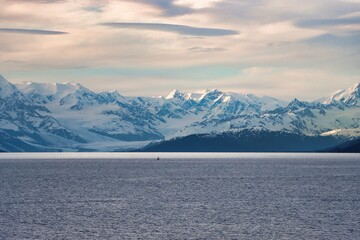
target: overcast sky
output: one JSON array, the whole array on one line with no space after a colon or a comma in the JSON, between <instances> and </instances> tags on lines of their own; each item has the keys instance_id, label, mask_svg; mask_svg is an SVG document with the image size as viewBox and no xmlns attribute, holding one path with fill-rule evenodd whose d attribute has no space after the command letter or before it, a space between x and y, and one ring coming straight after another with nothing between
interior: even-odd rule
<instances>
[{"instance_id":1,"label":"overcast sky","mask_svg":"<svg viewBox=\"0 0 360 240\"><path fill-rule=\"evenodd\" d=\"M193 0L0 0L0 73L11 82L20 83L24 81L47 82L78 82L95 91L117 89L122 95L141 95L146 96L165 95L175 88L190 91L205 88L273 96L284 99L298 98L308 100L327 95L337 89L346 88L360 81L360 0Z\"/></svg>"}]
</instances>

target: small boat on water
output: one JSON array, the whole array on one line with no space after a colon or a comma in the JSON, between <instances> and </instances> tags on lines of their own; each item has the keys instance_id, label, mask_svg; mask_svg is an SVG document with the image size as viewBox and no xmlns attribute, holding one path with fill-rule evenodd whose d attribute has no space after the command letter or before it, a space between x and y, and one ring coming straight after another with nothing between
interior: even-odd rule
<instances>
[{"instance_id":1,"label":"small boat on water","mask_svg":"<svg viewBox=\"0 0 360 240\"><path fill-rule=\"evenodd\" d=\"M160 160L159 156L158 158L157 156L157 160Z\"/></svg>"}]
</instances>

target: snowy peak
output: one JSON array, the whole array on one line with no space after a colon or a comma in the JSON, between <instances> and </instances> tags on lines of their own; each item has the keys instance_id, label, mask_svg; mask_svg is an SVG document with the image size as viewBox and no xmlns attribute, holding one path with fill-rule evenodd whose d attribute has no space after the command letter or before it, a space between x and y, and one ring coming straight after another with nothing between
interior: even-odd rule
<instances>
[{"instance_id":1,"label":"snowy peak","mask_svg":"<svg viewBox=\"0 0 360 240\"><path fill-rule=\"evenodd\" d=\"M56 83L54 84L55 88L55 92L53 94L59 98L61 98L65 97L70 94L74 94L79 92L81 93L88 92L86 93L91 93L93 92L84 87L80 84L71 82L66 82L68 83Z\"/></svg>"},{"instance_id":2,"label":"snowy peak","mask_svg":"<svg viewBox=\"0 0 360 240\"><path fill-rule=\"evenodd\" d=\"M300 101L299 101L296 97L293 101L288 104L287 108L292 109L296 110L295 109L305 108L306 106L306 104L304 102Z\"/></svg>"},{"instance_id":3,"label":"snowy peak","mask_svg":"<svg viewBox=\"0 0 360 240\"><path fill-rule=\"evenodd\" d=\"M2 99L7 98L11 96L15 93L17 93L21 95L13 84L9 83L4 77L0 75L0 99Z\"/></svg>"},{"instance_id":4,"label":"snowy peak","mask_svg":"<svg viewBox=\"0 0 360 240\"><path fill-rule=\"evenodd\" d=\"M347 89L343 90L340 90L332 94L332 96L323 103L327 104L330 104L334 102L342 102L348 105L353 106L360 105L360 82L359 82L357 83L356 83L351 87Z\"/></svg>"},{"instance_id":5,"label":"snowy peak","mask_svg":"<svg viewBox=\"0 0 360 240\"><path fill-rule=\"evenodd\" d=\"M200 102L207 101L214 101L214 102L224 93L222 92L217 89L212 89L214 90L211 90L203 94L199 99Z\"/></svg>"},{"instance_id":6,"label":"snowy peak","mask_svg":"<svg viewBox=\"0 0 360 240\"><path fill-rule=\"evenodd\" d=\"M329 99L325 99L327 100L323 103L328 104L329 104L334 101L340 101L340 100L346 92L346 90L342 89L343 90L339 90L333 93Z\"/></svg>"},{"instance_id":7,"label":"snowy peak","mask_svg":"<svg viewBox=\"0 0 360 240\"><path fill-rule=\"evenodd\" d=\"M169 93L169 94L164 98L168 100L175 99L183 101L190 100L199 101L206 95L210 92L212 92L212 90L204 89L206 90L200 90L192 92L184 92L177 89L175 89Z\"/></svg>"},{"instance_id":8,"label":"snowy peak","mask_svg":"<svg viewBox=\"0 0 360 240\"><path fill-rule=\"evenodd\" d=\"M358 103L360 98L360 83L357 83L352 86L352 87L347 90L348 94L345 100L346 103L354 104L354 105Z\"/></svg>"},{"instance_id":9,"label":"snowy peak","mask_svg":"<svg viewBox=\"0 0 360 240\"><path fill-rule=\"evenodd\" d=\"M210 91L209 89L204 89L202 90L196 90L198 91L187 93L189 94L189 98L195 101L199 101L202 96Z\"/></svg>"},{"instance_id":10,"label":"snowy peak","mask_svg":"<svg viewBox=\"0 0 360 240\"><path fill-rule=\"evenodd\" d=\"M72 94L78 91L91 91L79 84L71 82L63 83L43 83L27 82L23 84L17 84L17 86L23 93L28 94L37 94L45 96L53 96L54 99L60 99L65 97L70 94Z\"/></svg>"},{"instance_id":11,"label":"snowy peak","mask_svg":"<svg viewBox=\"0 0 360 240\"><path fill-rule=\"evenodd\" d=\"M351 92L359 92L360 88L360 82L358 82L354 84L353 85L350 89Z\"/></svg>"},{"instance_id":12,"label":"snowy peak","mask_svg":"<svg viewBox=\"0 0 360 240\"><path fill-rule=\"evenodd\" d=\"M200 98L205 94L211 91L207 89L203 90L199 90L192 92L180 91L176 89L172 91L165 99L173 99L175 98L185 100L190 100L199 101Z\"/></svg>"},{"instance_id":13,"label":"snowy peak","mask_svg":"<svg viewBox=\"0 0 360 240\"><path fill-rule=\"evenodd\" d=\"M177 99L184 100L185 98L186 93L181 92L177 89L173 89L175 90L171 91L165 99Z\"/></svg>"},{"instance_id":14,"label":"snowy peak","mask_svg":"<svg viewBox=\"0 0 360 240\"><path fill-rule=\"evenodd\" d=\"M284 106L288 104L288 102L284 101L274 98L266 96L262 97L258 97L253 94L245 94L229 92L224 92L217 89L205 89L192 92L185 92L175 89L164 99L170 100L175 99L184 101L189 100L193 100L199 103L202 101L211 102L218 102L227 103L235 101L241 102L249 104L256 102L266 105L266 109L271 108L275 108L280 106Z\"/></svg>"},{"instance_id":15,"label":"snowy peak","mask_svg":"<svg viewBox=\"0 0 360 240\"><path fill-rule=\"evenodd\" d=\"M89 104L92 105L96 100L96 94L84 87L80 84L71 82L63 83L40 83L29 82L22 84L16 84L20 91L33 101L38 104L47 104L51 102L58 104L65 107L75 109L73 110L79 109Z\"/></svg>"},{"instance_id":16,"label":"snowy peak","mask_svg":"<svg viewBox=\"0 0 360 240\"><path fill-rule=\"evenodd\" d=\"M2 86L4 84L9 84L9 83L0 73L0 86Z\"/></svg>"},{"instance_id":17,"label":"snowy peak","mask_svg":"<svg viewBox=\"0 0 360 240\"><path fill-rule=\"evenodd\" d=\"M119 92L115 90L111 91L108 91L100 92L99 95L104 96L110 97L113 98L123 98L125 97L121 96Z\"/></svg>"},{"instance_id":18,"label":"snowy peak","mask_svg":"<svg viewBox=\"0 0 360 240\"><path fill-rule=\"evenodd\" d=\"M118 91L114 90L115 91L106 92L102 92L98 93L97 98L99 103L101 104L105 104L121 102L126 102L126 98L121 95L120 95Z\"/></svg>"}]
</instances>

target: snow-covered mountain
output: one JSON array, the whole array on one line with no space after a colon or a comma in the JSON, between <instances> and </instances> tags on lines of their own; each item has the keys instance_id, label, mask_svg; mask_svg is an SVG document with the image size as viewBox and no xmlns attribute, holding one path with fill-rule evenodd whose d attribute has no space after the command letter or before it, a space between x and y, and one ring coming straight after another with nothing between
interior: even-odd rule
<instances>
[{"instance_id":1,"label":"snow-covered mountain","mask_svg":"<svg viewBox=\"0 0 360 240\"><path fill-rule=\"evenodd\" d=\"M183 92L175 89L165 97L126 97L121 95L116 91L96 93L77 83L51 84L29 82L13 85L0 76L0 129L1 139L0 150L11 151L32 150L36 148L41 150L48 149L95 151L103 150L108 151L128 150L144 146L152 141L165 140L195 134L217 134L225 132L238 132L251 129L258 130L280 131L311 136L335 136L349 139L358 137L360 125L360 85L356 84L349 89L339 91L322 101L306 102L295 99L289 102L270 97L258 97L252 94L244 94L221 91L217 89L192 92ZM29 148L22 148L17 142L10 148L7 143L9 138L30 146ZM342 132L347 134L334 134Z\"/></svg>"},{"instance_id":2,"label":"snow-covered mountain","mask_svg":"<svg viewBox=\"0 0 360 240\"><path fill-rule=\"evenodd\" d=\"M323 103L328 104L339 102L344 103L349 106L360 106L360 83L356 83L351 87L347 89L340 90L336 92L328 99Z\"/></svg>"},{"instance_id":3,"label":"snow-covered mountain","mask_svg":"<svg viewBox=\"0 0 360 240\"><path fill-rule=\"evenodd\" d=\"M50 110L52 115L68 128L86 138L88 142L107 141L111 139L127 141L140 141L162 139L162 135L158 132L155 126L158 119L155 115L146 110L141 104L137 104L136 101L130 101L122 96L116 91L95 93L79 84L71 83L61 84L46 84L32 83L18 84L17 87L30 99L37 103L40 103Z\"/></svg>"},{"instance_id":4,"label":"snow-covered mountain","mask_svg":"<svg viewBox=\"0 0 360 240\"><path fill-rule=\"evenodd\" d=\"M40 105L34 102L18 90L16 86L10 83L0 76L0 136L1 140L0 149L10 151L32 150L39 149L44 151L48 150L55 151L69 144L78 143L85 143L86 140L70 131L59 123L51 114L50 110L43 105ZM52 143L58 142L56 146Z\"/></svg>"},{"instance_id":5,"label":"snow-covered mountain","mask_svg":"<svg viewBox=\"0 0 360 240\"><path fill-rule=\"evenodd\" d=\"M225 131L238 131L250 128L258 128L267 129L273 131L283 131L283 130L300 134L313 135L317 135L337 129L357 129L360 125L360 110L359 105L355 104L360 99L358 93L360 85L356 85L345 91L349 93L346 98L330 101L327 100L323 103L315 102L305 102L295 99L289 103L266 97L261 98L251 95L230 95L225 94L217 99L211 101L211 107L207 108L207 112L201 120L186 126L181 130L183 134L177 134L184 136L196 133L222 132ZM354 137L358 136L355 133Z\"/></svg>"}]
</instances>

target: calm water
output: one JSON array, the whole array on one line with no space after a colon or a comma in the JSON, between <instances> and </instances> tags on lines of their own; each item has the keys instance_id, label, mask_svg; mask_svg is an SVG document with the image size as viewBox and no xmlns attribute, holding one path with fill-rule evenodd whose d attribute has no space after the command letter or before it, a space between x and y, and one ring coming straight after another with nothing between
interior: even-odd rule
<instances>
[{"instance_id":1,"label":"calm water","mask_svg":"<svg viewBox=\"0 0 360 240\"><path fill-rule=\"evenodd\" d=\"M13 155L1 154L0 159L0 239L308 239L360 239L360 155L282 154L160 154L161 161L155 161L157 155L151 154L21 154Z\"/></svg>"}]
</instances>

